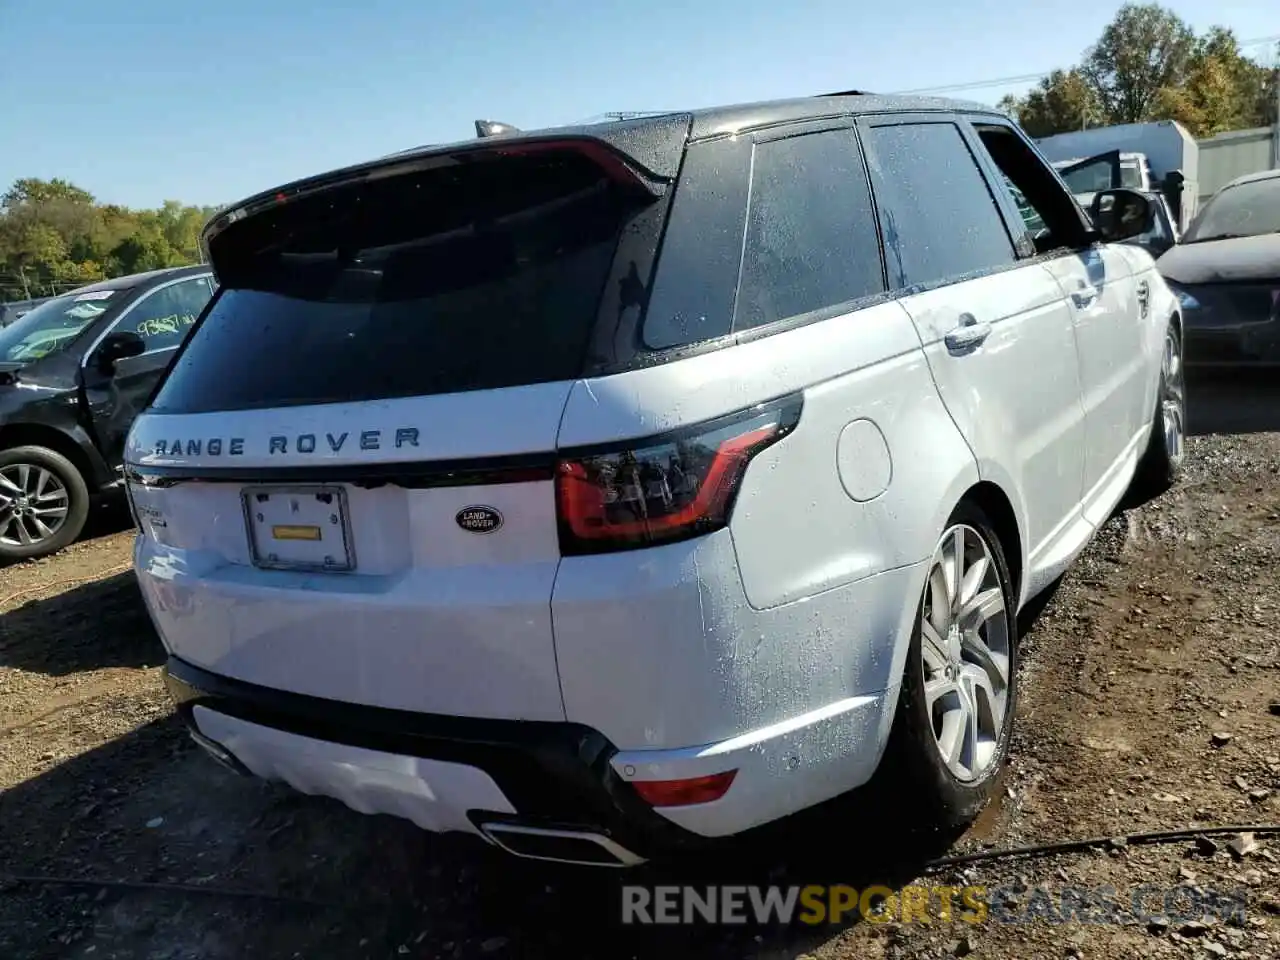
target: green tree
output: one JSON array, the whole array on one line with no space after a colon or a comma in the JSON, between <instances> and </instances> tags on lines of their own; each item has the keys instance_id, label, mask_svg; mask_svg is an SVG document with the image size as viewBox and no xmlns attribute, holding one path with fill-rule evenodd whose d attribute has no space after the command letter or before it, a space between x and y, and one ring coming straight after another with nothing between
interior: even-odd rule
<instances>
[{"instance_id":1,"label":"green tree","mask_svg":"<svg viewBox=\"0 0 1280 960\"><path fill-rule=\"evenodd\" d=\"M16 180L13 185L0 199L0 205L11 208L23 203L45 203L51 201L68 201L76 203L94 204L94 196L68 182L57 178L47 181L31 178Z\"/></svg>"},{"instance_id":2,"label":"green tree","mask_svg":"<svg viewBox=\"0 0 1280 960\"><path fill-rule=\"evenodd\" d=\"M999 105L1036 138L1089 126L1175 119L1198 138L1223 131L1264 125L1273 121L1275 88L1280 71L1266 68L1245 56L1233 31L1216 25L1199 37L1176 13L1155 3L1126 3L1075 69L1053 71L1023 98L1006 97Z\"/></svg>"},{"instance_id":3,"label":"green tree","mask_svg":"<svg viewBox=\"0 0 1280 960\"><path fill-rule=\"evenodd\" d=\"M50 294L107 277L197 262L199 233L214 211L169 200L156 210L134 210L117 205L99 204L90 193L65 180L20 179L0 196L0 300Z\"/></svg>"},{"instance_id":4,"label":"green tree","mask_svg":"<svg viewBox=\"0 0 1280 960\"><path fill-rule=\"evenodd\" d=\"M1087 52L1081 71L1098 97L1109 120L1115 124L1148 121L1162 89L1181 87L1186 81L1196 48L1195 31L1172 11L1154 3L1142 4L1129 3L1122 6L1115 18L1104 30L1097 44Z\"/></svg>"},{"instance_id":5,"label":"green tree","mask_svg":"<svg viewBox=\"0 0 1280 960\"><path fill-rule=\"evenodd\" d=\"M1098 124L1102 117L1102 110L1094 90L1081 72L1074 69L1069 71L1055 70L1022 99L1008 98L1001 105L1032 137L1041 137Z\"/></svg>"}]
</instances>

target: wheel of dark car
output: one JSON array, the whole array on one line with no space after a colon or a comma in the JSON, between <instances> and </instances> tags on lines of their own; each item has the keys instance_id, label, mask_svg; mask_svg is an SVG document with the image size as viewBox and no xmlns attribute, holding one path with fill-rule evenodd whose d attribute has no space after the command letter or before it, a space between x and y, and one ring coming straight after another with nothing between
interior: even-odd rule
<instances>
[{"instance_id":1,"label":"wheel of dark car","mask_svg":"<svg viewBox=\"0 0 1280 960\"><path fill-rule=\"evenodd\" d=\"M1161 365L1159 385L1149 442L1138 468L1135 485L1144 495L1153 496L1163 492L1173 485L1181 474L1185 457L1185 432L1186 416L1182 345L1179 331L1171 324L1166 334Z\"/></svg>"},{"instance_id":2,"label":"wheel of dark car","mask_svg":"<svg viewBox=\"0 0 1280 960\"><path fill-rule=\"evenodd\" d=\"M1006 759L1016 700L1017 632L1016 601L1001 544L984 512L970 504L962 504L953 514L933 556L910 643L894 729L889 742L887 761L904 780L903 788L924 807L934 824L949 827L964 825L977 816L989 798L997 774Z\"/></svg>"},{"instance_id":3,"label":"wheel of dark car","mask_svg":"<svg viewBox=\"0 0 1280 960\"><path fill-rule=\"evenodd\" d=\"M89 495L84 479L72 463L56 451L37 446L23 446L0 451L0 559L13 560L47 556L70 544L80 533L87 518Z\"/></svg>"}]
</instances>

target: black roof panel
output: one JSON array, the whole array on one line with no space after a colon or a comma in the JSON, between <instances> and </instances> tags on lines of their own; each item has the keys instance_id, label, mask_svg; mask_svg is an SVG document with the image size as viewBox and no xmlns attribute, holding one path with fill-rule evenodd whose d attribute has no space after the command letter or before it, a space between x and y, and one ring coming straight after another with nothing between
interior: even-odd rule
<instances>
[{"instance_id":1,"label":"black roof panel","mask_svg":"<svg viewBox=\"0 0 1280 960\"><path fill-rule=\"evenodd\" d=\"M842 116L894 112L958 111L1003 116L991 106L942 98L848 93L836 94L662 113L625 119L543 128L408 149L375 159L288 183L261 192L220 210L205 228L206 239L228 223L222 218L232 212L246 213L279 194L290 195L365 176L374 171L434 155L492 149L504 143L555 138L593 138L609 143L656 179L671 181L677 175L685 141L725 135L774 124Z\"/></svg>"}]
</instances>

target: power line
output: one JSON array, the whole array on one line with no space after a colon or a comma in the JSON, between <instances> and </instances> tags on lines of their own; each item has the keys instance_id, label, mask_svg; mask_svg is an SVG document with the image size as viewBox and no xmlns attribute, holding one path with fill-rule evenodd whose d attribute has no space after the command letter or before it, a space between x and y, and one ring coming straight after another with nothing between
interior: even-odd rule
<instances>
[{"instance_id":1,"label":"power line","mask_svg":"<svg viewBox=\"0 0 1280 960\"><path fill-rule=\"evenodd\" d=\"M956 92L994 87L1037 82L1049 76L1054 71L1045 71L1038 73L1003 77L982 81L977 81L906 90L895 91L895 95L917 95ZM1268 36L1238 41L1238 47L1245 48L1266 44L1280 42L1280 35Z\"/></svg>"}]
</instances>

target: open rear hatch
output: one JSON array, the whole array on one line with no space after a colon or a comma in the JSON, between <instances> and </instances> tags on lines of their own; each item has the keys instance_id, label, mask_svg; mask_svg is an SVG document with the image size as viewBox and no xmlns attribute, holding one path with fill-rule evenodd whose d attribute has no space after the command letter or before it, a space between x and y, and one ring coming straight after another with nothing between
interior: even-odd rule
<instances>
[{"instance_id":1,"label":"open rear hatch","mask_svg":"<svg viewBox=\"0 0 1280 960\"><path fill-rule=\"evenodd\" d=\"M357 703L452 715L540 720L564 719L549 612L560 554L552 476L559 418L608 305L607 292L635 270L635 226L663 202L663 181L606 142L578 137L491 141L363 167L348 175L317 179L248 203L217 220L205 238L220 288L128 442L130 493L139 525L138 573L150 610L172 654L208 670L268 687ZM668 148L678 165L686 127L676 125Z\"/></svg>"}]
</instances>

